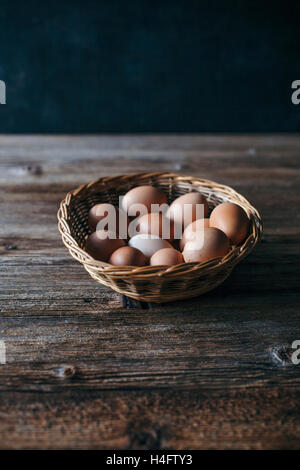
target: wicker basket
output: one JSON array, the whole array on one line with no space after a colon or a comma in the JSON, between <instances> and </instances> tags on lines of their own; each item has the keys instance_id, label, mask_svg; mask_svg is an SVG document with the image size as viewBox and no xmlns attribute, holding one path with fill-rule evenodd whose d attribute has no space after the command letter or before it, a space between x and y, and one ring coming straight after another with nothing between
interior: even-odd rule
<instances>
[{"instance_id":1,"label":"wicker basket","mask_svg":"<svg viewBox=\"0 0 300 470\"><path fill-rule=\"evenodd\" d=\"M166 173L148 173L100 178L75 190L68 193L66 197L61 203L58 213L58 226L63 242L73 257L80 262L94 279L120 293L137 300L160 303L197 296L213 289L222 283L229 275L236 264L251 251L260 238L262 230L261 218L258 212L246 199L231 188L208 180L192 177ZM171 267L153 266L137 267L115 266L99 261L94 260L84 249L86 238L90 232L87 223L89 209L98 202L108 202L118 206L118 196L124 194L133 187L148 184L161 188L168 196L169 203L179 196L190 191L200 191L207 199L210 209L222 202L229 201L239 204L246 212L250 220L250 227L248 236L242 245L233 248L224 258L215 259L205 263L185 263Z\"/></svg>"}]
</instances>

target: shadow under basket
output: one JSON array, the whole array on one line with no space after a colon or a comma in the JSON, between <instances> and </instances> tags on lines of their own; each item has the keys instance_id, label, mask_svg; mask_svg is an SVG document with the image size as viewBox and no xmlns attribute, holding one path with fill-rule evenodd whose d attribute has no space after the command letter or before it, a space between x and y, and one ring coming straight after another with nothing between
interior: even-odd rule
<instances>
[{"instance_id":1,"label":"shadow under basket","mask_svg":"<svg viewBox=\"0 0 300 470\"><path fill-rule=\"evenodd\" d=\"M159 303L194 297L209 291L220 285L229 275L236 264L251 251L260 238L262 231L262 225L259 213L246 199L231 188L208 180L192 177L166 173L148 173L144 174L125 175L101 178L68 193L61 203L58 213L58 226L63 242L73 257L82 264L94 280L126 296L141 301ZM232 247L230 252L222 259L218 258L205 263L183 263L172 267L154 266L135 267L121 266L115 266L93 259L84 249L86 239L90 232L88 225L88 213L91 207L97 203L109 203L119 206L119 196L124 195L129 189L142 185L152 185L164 191L168 197L169 204L179 196L192 191L198 191L206 197L211 211L218 204L224 202L232 202L241 206L245 211L250 221L249 233L242 245Z\"/></svg>"}]
</instances>

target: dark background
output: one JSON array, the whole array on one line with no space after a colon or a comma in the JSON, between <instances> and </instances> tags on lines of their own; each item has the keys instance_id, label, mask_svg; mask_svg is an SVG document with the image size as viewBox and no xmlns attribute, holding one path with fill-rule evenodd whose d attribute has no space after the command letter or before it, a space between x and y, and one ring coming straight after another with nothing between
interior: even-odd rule
<instances>
[{"instance_id":1,"label":"dark background","mask_svg":"<svg viewBox=\"0 0 300 470\"><path fill-rule=\"evenodd\" d=\"M0 106L0 132L33 132L37 133L94 132L251 132L300 131L300 107L291 103L291 82L300 78L300 2L292 1L218 1L136 0L130 1L120 0L40 2L17 1L0 1L0 78L7 84L7 104Z\"/></svg>"}]
</instances>

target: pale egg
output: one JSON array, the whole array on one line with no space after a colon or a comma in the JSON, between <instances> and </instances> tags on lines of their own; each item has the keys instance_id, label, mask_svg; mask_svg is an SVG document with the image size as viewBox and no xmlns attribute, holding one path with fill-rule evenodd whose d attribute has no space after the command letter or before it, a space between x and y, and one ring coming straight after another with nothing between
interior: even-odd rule
<instances>
[{"instance_id":1,"label":"pale egg","mask_svg":"<svg viewBox=\"0 0 300 470\"><path fill-rule=\"evenodd\" d=\"M134 236L129 240L128 245L138 249L148 258L149 258L157 251L163 248L172 248L171 244L167 241L153 235L147 234L139 234Z\"/></svg>"}]
</instances>

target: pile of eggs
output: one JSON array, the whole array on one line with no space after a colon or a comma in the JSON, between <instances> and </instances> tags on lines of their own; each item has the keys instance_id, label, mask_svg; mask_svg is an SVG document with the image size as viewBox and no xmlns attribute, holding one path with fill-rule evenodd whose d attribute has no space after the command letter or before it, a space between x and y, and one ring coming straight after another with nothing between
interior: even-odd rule
<instances>
[{"instance_id":1,"label":"pile of eggs","mask_svg":"<svg viewBox=\"0 0 300 470\"><path fill-rule=\"evenodd\" d=\"M88 223L91 232L86 241L86 250L94 259L109 263L116 266L130 266L161 265L170 266L186 262L205 262L212 259L224 257L230 250L232 246L240 245L245 239L249 231L249 219L246 213L239 205L229 202L225 202L218 205L213 209L209 218L209 207L206 199L200 192L189 192L175 199L164 213L160 212L150 212L154 204L159 206L167 204L167 197L164 192L154 186L139 186L128 191L122 199L122 208L117 208L107 203L95 205L89 210ZM97 225L110 213L111 208L117 214L114 233L105 227L98 231ZM127 229L131 222L135 220L138 233L128 239L128 233L122 235L118 220L123 220ZM130 214L139 214L139 208L142 203L147 209L147 214L139 215L133 219ZM189 209L190 223L184 226L184 211L187 206ZM182 236L180 240L174 239L175 229L180 225ZM197 218L199 215L196 209L200 204L203 209L201 219ZM200 229L203 236L199 237ZM163 227L169 227L166 232Z\"/></svg>"}]
</instances>

